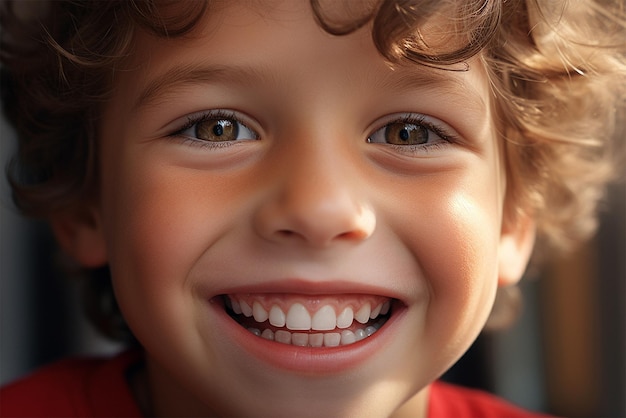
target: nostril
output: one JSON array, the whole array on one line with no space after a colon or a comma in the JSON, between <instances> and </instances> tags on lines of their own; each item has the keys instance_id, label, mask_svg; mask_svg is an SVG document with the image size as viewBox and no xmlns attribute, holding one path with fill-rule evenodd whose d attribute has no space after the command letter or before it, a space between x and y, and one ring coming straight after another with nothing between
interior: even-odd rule
<instances>
[{"instance_id":1,"label":"nostril","mask_svg":"<svg viewBox=\"0 0 626 418\"><path fill-rule=\"evenodd\" d=\"M284 237L291 237L298 234L293 231L285 229L277 231L277 234Z\"/></svg>"},{"instance_id":2,"label":"nostril","mask_svg":"<svg viewBox=\"0 0 626 418\"><path fill-rule=\"evenodd\" d=\"M354 228L354 229L342 232L334 236L329 233L325 233L315 230L311 230L300 233L299 231L290 229L280 229L275 232L275 236L288 241L292 241L300 239L315 245L325 246L335 241L358 241L366 239L370 235L369 231L358 228Z\"/></svg>"},{"instance_id":3,"label":"nostril","mask_svg":"<svg viewBox=\"0 0 626 418\"><path fill-rule=\"evenodd\" d=\"M339 234L337 237L338 239L351 240L361 240L366 238L370 235L368 233L364 231L357 230L355 231L350 231L343 233Z\"/></svg>"},{"instance_id":4,"label":"nostril","mask_svg":"<svg viewBox=\"0 0 626 418\"><path fill-rule=\"evenodd\" d=\"M334 243L355 243L365 240L373 233L376 223L374 212L369 206L355 204L349 198L326 199L322 202L307 205L294 198L288 201L273 198L261 206L255 218L255 229L264 239L287 244L306 244L316 247L326 247Z\"/></svg>"}]
</instances>

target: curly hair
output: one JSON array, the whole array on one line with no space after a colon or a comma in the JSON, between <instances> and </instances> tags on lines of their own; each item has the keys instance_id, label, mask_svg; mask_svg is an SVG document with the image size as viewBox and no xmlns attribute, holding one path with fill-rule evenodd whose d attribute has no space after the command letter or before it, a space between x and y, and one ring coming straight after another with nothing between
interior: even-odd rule
<instances>
[{"instance_id":1,"label":"curly hair","mask_svg":"<svg viewBox=\"0 0 626 418\"><path fill-rule=\"evenodd\" d=\"M344 13L336 13L337 2L309 0L318 24L330 34L341 36L370 25L373 43L389 64L409 62L450 71L463 71L467 59L478 55L486 67L494 96L495 121L506 162L506 216L513 221L519 216L529 216L536 220L539 234L556 246L565 247L586 237L594 230L597 204L614 167L616 122L625 114L626 64L625 54L626 24L624 0L589 0L540 2L536 0L381 0L344 4ZM162 37L183 37L220 2L177 2L173 0L116 0L104 2L70 0L37 2L37 14L32 11L34 2L22 3L5 0L0 11L0 24L4 33L0 46L2 100L5 114L17 131L20 149L7 170L16 204L26 215L47 218L76 207L98 194L97 131L99 114L111 92L116 71L132 52L135 32L142 29ZM446 18L452 30L439 34L442 41L433 46L426 41L423 28L433 16Z\"/></svg>"}]
</instances>

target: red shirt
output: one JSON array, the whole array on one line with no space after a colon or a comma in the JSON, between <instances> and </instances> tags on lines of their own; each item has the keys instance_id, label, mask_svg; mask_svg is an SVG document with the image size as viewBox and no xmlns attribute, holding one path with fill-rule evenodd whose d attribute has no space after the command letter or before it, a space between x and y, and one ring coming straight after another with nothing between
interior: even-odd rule
<instances>
[{"instance_id":1,"label":"red shirt","mask_svg":"<svg viewBox=\"0 0 626 418\"><path fill-rule=\"evenodd\" d=\"M41 369L34 374L4 387L0 390L0 417L141 417L141 413L134 399L125 377L128 368L142 358L139 352L125 352L111 359L72 359L64 360ZM431 386L428 414L428 418L523 418L538 417L539 415L515 407L487 393L451 385L435 381Z\"/></svg>"},{"instance_id":2,"label":"red shirt","mask_svg":"<svg viewBox=\"0 0 626 418\"><path fill-rule=\"evenodd\" d=\"M126 369L142 358L139 352L126 352L110 359L88 358L63 360L44 367L33 374L4 387L0 391L0 416L5 417L141 417L142 415L134 399L125 377Z\"/></svg>"},{"instance_id":3,"label":"red shirt","mask_svg":"<svg viewBox=\"0 0 626 418\"><path fill-rule=\"evenodd\" d=\"M547 415L525 410L515 406L489 393L483 391L456 386L440 382L434 382L431 387L428 410L428 418L516 418L547 417Z\"/></svg>"}]
</instances>

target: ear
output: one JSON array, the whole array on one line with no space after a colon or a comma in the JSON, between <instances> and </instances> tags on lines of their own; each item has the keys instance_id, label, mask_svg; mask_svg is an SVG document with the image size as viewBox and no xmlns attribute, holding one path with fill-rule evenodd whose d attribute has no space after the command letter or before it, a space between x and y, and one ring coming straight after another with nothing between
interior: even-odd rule
<instances>
[{"instance_id":1,"label":"ear","mask_svg":"<svg viewBox=\"0 0 626 418\"><path fill-rule=\"evenodd\" d=\"M51 220L52 229L62 249L77 262L84 267L89 267L93 268L105 265L107 261L106 248L102 225L100 216L96 209L91 207L76 211L71 211L63 214L57 215Z\"/></svg>"},{"instance_id":2,"label":"ear","mask_svg":"<svg viewBox=\"0 0 626 418\"><path fill-rule=\"evenodd\" d=\"M519 281L525 271L534 247L536 232L536 224L529 216L521 215L514 220L504 222L499 245L499 274L498 285L502 287L514 285Z\"/></svg>"}]
</instances>

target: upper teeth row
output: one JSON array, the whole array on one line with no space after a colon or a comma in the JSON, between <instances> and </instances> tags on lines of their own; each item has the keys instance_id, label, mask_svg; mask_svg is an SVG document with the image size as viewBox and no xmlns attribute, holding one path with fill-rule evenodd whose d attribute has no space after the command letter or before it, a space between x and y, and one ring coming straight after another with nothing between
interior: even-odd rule
<instances>
[{"instance_id":1,"label":"upper teeth row","mask_svg":"<svg viewBox=\"0 0 626 418\"><path fill-rule=\"evenodd\" d=\"M250 306L246 301L230 298L232 309L236 314L242 314L248 317L253 317L256 322L262 323L268 320L270 324L276 327L285 327L290 330L298 330L302 331L309 330L328 331L337 328L344 329L350 327L355 319L362 324L367 323L370 319L374 319L381 315L387 314L391 306L389 301L379 304L372 310L370 303L366 303L355 312L351 306L345 307L338 315L330 305L324 305L312 315L308 311L302 303L293 303L286 314L278 305L272 305L268 312L257 300Z\"/></svg>"}]
</instances>

